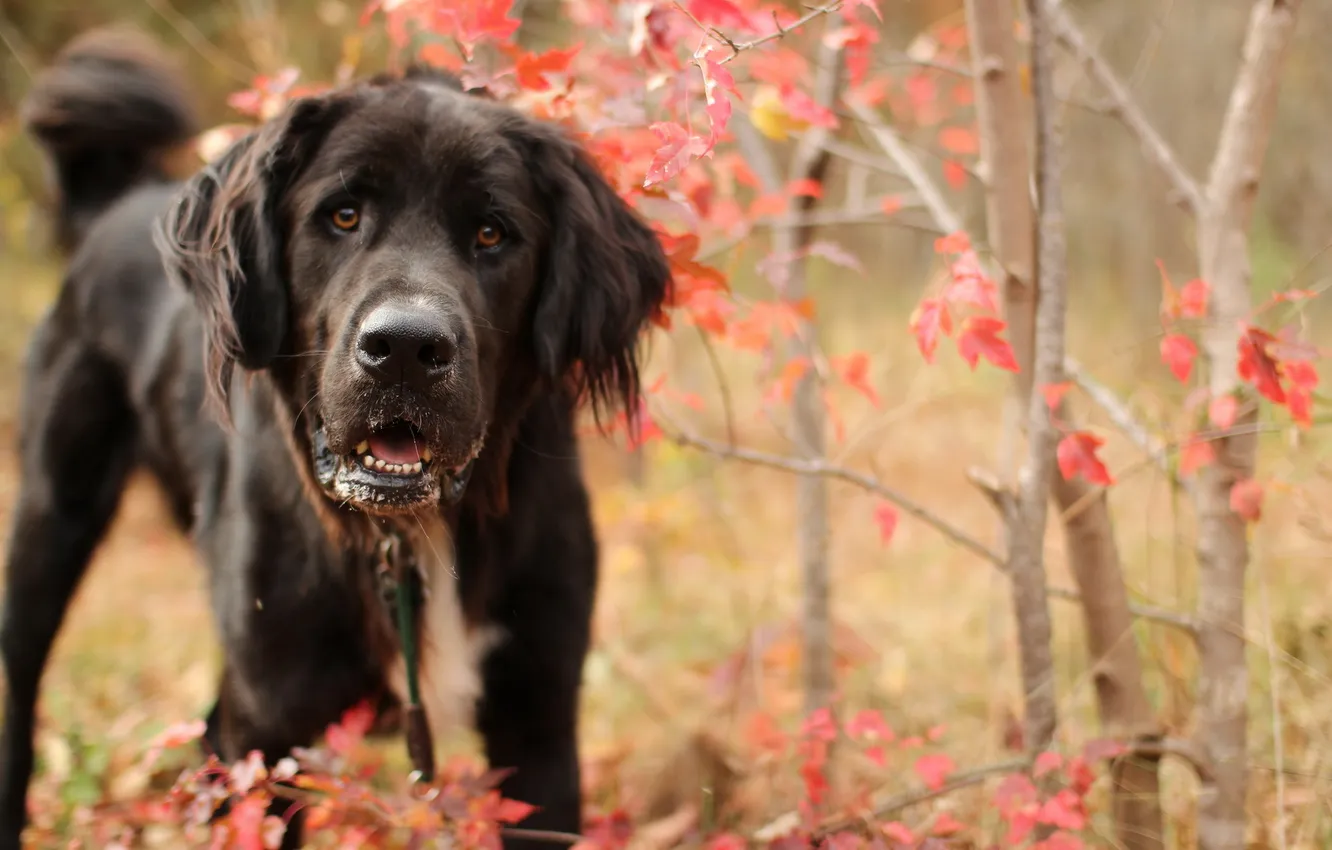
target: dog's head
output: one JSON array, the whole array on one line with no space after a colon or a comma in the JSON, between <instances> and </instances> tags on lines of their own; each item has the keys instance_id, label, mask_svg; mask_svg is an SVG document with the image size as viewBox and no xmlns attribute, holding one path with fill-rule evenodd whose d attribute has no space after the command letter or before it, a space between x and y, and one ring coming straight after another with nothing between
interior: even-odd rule
<instances>
[{"instance_id":1,"label":"dog's head","mask_svg":"<svg viewBox=\"0 0 1332 850\"><path fill-rule=\"evenodd\" d=\"M618 196L575 142L560 130L489 99L465 93L449 77L413 72L294 102L280 118L239 142L187 184L157 235L170 274L191 292L208 325L208 370L214 398L226 402L234 368L270 371L290 417L300 464L329 498L366 512L391 515L426 510L458 497L488 436L511 428L539 387L588 393L599 404L632 404L639 388L635 349L639 332L664 299L670 274L656 236Z\"/></svg>"}]
</instances>

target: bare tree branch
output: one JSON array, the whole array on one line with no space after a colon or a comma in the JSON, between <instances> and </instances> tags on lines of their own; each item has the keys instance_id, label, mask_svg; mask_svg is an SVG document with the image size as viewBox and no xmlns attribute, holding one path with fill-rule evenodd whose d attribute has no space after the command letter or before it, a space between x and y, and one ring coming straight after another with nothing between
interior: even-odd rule
<instances>
[{"instance_id":1,"label":"bare tree branch","mask_svg":"<svg viewBox=\"0 0 1332 850\"><path fill-rule=\"evenodd\" d=\"M1056 37L1087 69L1090 75L1105 91L1109 98L1108 111L1120 119L1138 139L1147 155L1171 183L1182 204L1191 214L1198 215L1204 202L1201 188L1180 161L1170 146L1155 128L1136 101L1105 60L1095 51L1063 5L1062 0L1055 0L1051 5L1051 24Z\"/></svg>"}]
</instances>

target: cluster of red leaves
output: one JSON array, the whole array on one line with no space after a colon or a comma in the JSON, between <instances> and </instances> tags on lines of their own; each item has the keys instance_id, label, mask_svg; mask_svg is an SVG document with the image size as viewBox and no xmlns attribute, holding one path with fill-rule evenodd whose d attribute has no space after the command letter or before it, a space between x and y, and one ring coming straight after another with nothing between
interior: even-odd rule
<instances>
[{"instance_id":1,"label":"cluster of red leaves","mask_svg":"<svg viewBox=\"0 0 1332 850\"><path fill-rule=\"evenodd\" d=\"M1249 385L1259 397L1287 410L1296 426L1306 429L1312 425L1312 404L1319 377L1315 361L1322 356L1316 347L1300 340L1297 328L1287 326L1274 334L1245 319L1238 328L1236 369L1239 379ZM1211 288L1207 282L1197 278L1176 289L1163 264L1158 260L1163 289L1161 317L1165 332L1160 344L1161 359L1181 384L1189 385L1199 348L1193 336L1201 332L1202 322L1207 318ZM1206 387L1195 388L1185 408L1190 412L1206 399L1206 425L1213 435L1225 433L1234 426L1241 410L1242 399L1239 393L1212 394ZM1201 430L1191 430L1180 443L1179 474L1188 477L1217 460L1212 438ZM1233 485L1230 502L1232 510L1251 522L1260 519L1264 490L1262 483L1248 478ZM1253 313L1255 317L1278 305L1306 300L1317 294L1310 290L1289 289L1275 293Z\"/></svg>"},{"instance_id":2,"label":"cluster of red leaves","mask_svg":"<svg viewBox=\"0 0 1332 850\"><path fill-rule=\"evenodd\" d=\"M909 326L927 363L933 363L940 336L954 337L960 354L973 370L982 358L1001 369L1018 372L1017 361L1009 342L1001 337L1007 325L999 314L997 283L984 272L966 232L959 232L936 239L935 252L948 258L948 275L940 294L923 299L912 313Z\"/></svg>"},{"instance_id":3,"label":"cluster of red leaves","mask_svg":"<svg viewBox=\"0 0 1332 850\"><path fill-rule=\"evenodd\" d=\"M278 847L287 828L286 819L268 813L275 798L291 800L289 811L303 810L307 836L335 836L340 848L420 846L446 835L465 850L499 850L501 827L524 820L533 810L530 805L503 798L496 789L503 773L482 771L466 759L449 763L431 785L386 790L378 779L384 763L364 740L374 720L373 708L365 702L347 711L339 722L328 726L322 748L300 749L270 766L257 751L229 766L211 756L202 767L185 771L163 803L142 810L146 820L172 823L184 829L187 838L205 847L265 850ZM202 722L175 726L151 746L148 757L154 758L164 749L192 743L202 732Z\"/></svg>"}]
</instances>

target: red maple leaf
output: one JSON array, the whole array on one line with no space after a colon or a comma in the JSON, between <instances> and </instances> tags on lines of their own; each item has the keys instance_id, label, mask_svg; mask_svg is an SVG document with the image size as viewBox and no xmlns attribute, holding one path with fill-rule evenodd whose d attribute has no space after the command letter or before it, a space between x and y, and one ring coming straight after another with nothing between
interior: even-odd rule
<instances>
[{"instance_id":1,"label":"red maple leaf","mask_svg":"<svg viewBox=\"0 0 1332 850\"><path fill-rule=\"evenodd\" d=\"M968 233L964 231L958 231L936 238L934 245L935 252L940 254L953 253L961 253L971 249L971 243Z\"/></svg>"},{"instance_id":2,"label":"red maple leaf","mask_svg":"<svg viewBox=\"0 0 1332 850\"><path fill-rule=\"evenodd\" d=\"M646 175L644 186L649 186L669 180L677 175L693 160L704 154L708 149L708 140L692 134L682 126L673 122L659 122L651 125L650 129L657 135L661 144L655 153Z\"/></svg>"},{"instance_id":3,"label":"red maple leaf","mask_svg":"<svg viewBox=\"0 0 1332 850\"><path fill-rule=\"evenodd\" d=\"M1234 423L1238 414L1238 401L1235 395L1228 393L1212 399L1208 407L1209 420L1217 427L1221 429L1229 429Z\"/></svg>"},{"instance_id":4,"label":"red maple leaf","mask_svg":"<svg viewBox=\"0 0 1332 850\"><path fill-rule=\"evenodd\" d=\"M911 315L909 326L911 331L917 340L919 350L927 363L932 363L937 346L940 333L950 335L952 331L951 317L946 304L939 298L928 298L921 301Z\"/></svg>"},{"instance_id":5,"label":"red maple leaf","mask_svg":"<svg viewBox=\"0 0 1332 850\"><path fill-rule=\"evenodd\" d=\"M958 161L951 159L947 159L943 162L942 169L946 181L951 188L958 190L963 189L967 183L968 173L965 167Z\"/></svg>"},{"instance_id":6,"label":"red maple leaf","mask_svg":"<svg viewBox=\"0 0 1332 850\"><path fill-rule=\"evenodd\" d=\"M375 710L369 701L363 700L345 711L338 723L330 724L326 730L326 739L329 749L341 755L347 755L363 740L373 724L376 714Z\"/></svg>"},{"instance_id":7,"label":"red maple leaf","mask_svg":"<svg viewBox=\"0 0 1332 850\"><path fill-rule=\"evenodd\" d=\"M901 845L914 846L916 842L916 837L912 830L900 822L893 821L882 825L881 824L880 829L887 838Z\"/></svg>"},{"instance_id":8,"label":"red maple leaf","mask_svg":"<svg viewBox=\"0 0 1332 850\"><path fill-rule=\"evenodd\" d=\"M1231 489L1229 502L1231 510L1249 522L1257 522L1261 517L1264 494L1263 484L1251 478L1236 482Z\"/></svg>"},{"instance_id":9,"label":"red maple leaf","mask_svg":"<svg viewBox=\"0 0 1332 850\"><path fill-rule=\"evenodd\" d=\"M1019 369L1013 350L1008 342L999 336L1007 325L1003 320L993 316L970 316L962 322L957 335L957 342L960 354L974 370L981 356L997 367L1016 373Z\"/></svg>"},{"instance_id":10,"label":"red maple leaf","mask_svg":"<svg viewBox=\"0 0 1332 850\"><path fill-rule=\"evenodd\" d=\"M1193 475L1198 469L1208 465L1215 460L1215 451L1211 441L1201 438L1196 435L1192 435L1180 446L1179 465L1179 475L1186 477Z\"/></svg>"},{"instance_id":11,"label":"red maple leaf","mask_svg":"<svg viewBox=\"0 0 1332 850\"><path fill-rule=\"evenodd\" d=\"M893 731L884 720L881 712L868 709L862 709L847 722L845 729L847 736L857 740L892 742L895 738Z\"/></svg>"},{"instance_id":12,"label":"red maple leaf","mask_svg":"<svg viewBox=\"0 0 1332 850\"><path fill-rule=\"evenodd\" d=\"M939 137L940 146L951 153L961 155L976 155L979 151L979 140L975 128L950 126L940 130Z\"/></svg>"},{"instance_id":13,"label":"red maple leaf","mask_svg":"<svg viewBox=\"0 0 1332 850\"><path fill-rule=\"evenodd\" d=\"M1191 338L1182 334L1169 334L1162 338L1160 345L1160 350L1162 358L1173 374L1182 383L1187 383L1192 371L1193 363L1198 353L1197 346Z\"/></svg>"},{"instance_id":14,"label":"red maple leaf","mask_svg":"<svg viewBox=\"0 0 1332 850\"><path fill-rule=\"evenodd\" d=\"M522 87L535 91L546 91L551 87L545 75L567 73L570 63L583 47L581 43L564 50L554 49L538 54L514 50L518 54L515 59L515 75L518 82Z\"/></svg>"},{"instance_id":15,"label":"red maple leaf","mask_svg":"<svg viewBox=\"0 0 1332 850\"><path fill-rule=\"evenodd\" d=\"M927 788L934 790L941 789L956 767L954 762L947 754L927 754L918 758L913 766L915 771Z\"/></svg>"},{"instance_id":16,"label":"red maple leaf","mask_svg":"<svg viewBox=\"0 0 1332 850\"><path fill-rule=\"evenodd\" d=\"M857 390L869 400L871 404L877 407L880 402L879 396L869 380L869 356L863 352L858 352L842 357L832 357L829 363L847 385Z\"/></svg>"},{"instance_id":17,"label":"red maple leaf","mask_svg":"<svg viewBox=\"0 0 1332 850\"><path fill-rule=\"evenodd\" d=\"M1254 385L1260 394L1274 403L1284 405L1286 401L1285 393L1281 385L1277 362L1272 355L1270 347L1276 342L1276 338L1266 331L1251 325L1244 325L1238 342L1239 355L1238 366L1238 376Z\"/></svg>"},{"instance_id":18,"label":"red maple leaf","mask_svg":"<svg viewBox=\"0 0 1332 850\"><path fill-rule=\"evenodd\" d=\"M1057 459L1061 474L1068 481L1080 474L1090 483L1108 486L1114 484L1113 479L1108 470L1097 455L1097 450L1105 443L1103 439L1089 432L1078 431L1067 434L1059 443L1057 449Z\"/></svg>"},{"instance_id":19,"label":"red maple leaf","mask_svg":"<svg viewBox=\"0 0 1332 850\"><path fill-rule=\"evenodd\" d=\"M894 506L887 502L881 502L874 508L874 520L879 529L881 542L886 545L891 541L897 527L899 516Z\"/></svg>"},{"instance_id":20,"label":"red maple leaf","mask_svg":"<svg viewBox=\"0 0 1332 850\"><path fill-rule=\"evenodd\" d=\"M746 66L750 76L756 81L769 83L781 89L804 81L809 73L808 61L801 53L789 48L782 48L775 50L763 50L753 51L749 58Z\"/></svg>"},{"instance_id":21,"label":"red maple leaf","mask_svg":"<svg viewBox=\"0 0 1332 850\"><path fill-rule=\"evenodd\" d=\"M1068 391L1072 389L1073 384L1070 380L1056 384L1042 385L1041 390L1047 406L1052 412L1058 409Z\"/></svg>"},{"instance_id":22,"label":"red maple leaf","mask_svg":"<svg viewBox=\"0 0 1332 850\"><path fill-rule=\"evenodd\" d=\"M1183 286L1179 298L1180 315L1187 318L1202 318L1206 316L1208 299L1210 292L1210 285L1200 279L1194 279Z\"/></svg>"}]
</instances>

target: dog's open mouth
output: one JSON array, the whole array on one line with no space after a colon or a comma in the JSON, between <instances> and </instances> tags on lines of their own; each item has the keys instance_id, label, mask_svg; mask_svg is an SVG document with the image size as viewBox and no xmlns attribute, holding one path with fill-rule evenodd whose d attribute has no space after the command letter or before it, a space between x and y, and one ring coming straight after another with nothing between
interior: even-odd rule
<instances>
[{"instance_id":1,"label":"dog's open mouth","mask_svg":"<svg viewBox=\"0 0 1332 850\"><path fill-rule=\"evenodd\" d=\"M375 428L348 455L336 456L328 447L322 424L316 428L313 441L315 471L320 482L330 495L345 504L376 513L403 513L438 504L442 501L455 502L463 495L475 461L484 446L481 439L474 440L464 457L445 459L437 449L431 447L421 432L409 422L396 420L386 425Z\"/></svg>"}]
</instances>

